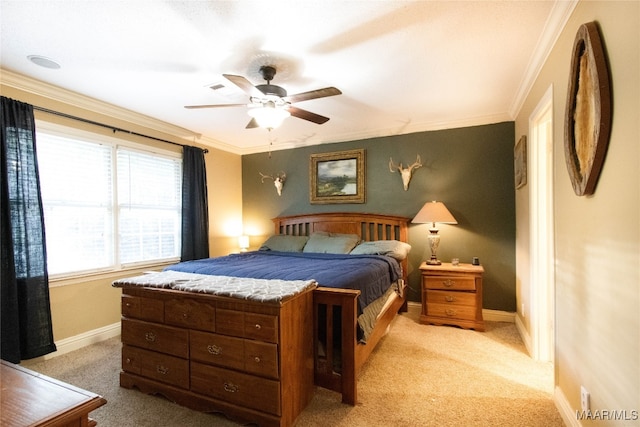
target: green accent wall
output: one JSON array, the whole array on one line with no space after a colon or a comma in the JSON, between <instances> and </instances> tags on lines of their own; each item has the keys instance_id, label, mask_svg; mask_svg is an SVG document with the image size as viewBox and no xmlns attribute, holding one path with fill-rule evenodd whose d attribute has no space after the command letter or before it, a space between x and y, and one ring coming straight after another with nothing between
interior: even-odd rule
<instances>
[{"instance_id":1,"label":"green accent wall","mask_svg":"<svg viewBox=\"0 0 640 427\"><path fill-rule=\"evenodd\" d=\"M439 225L441 240L437 258L447 263L455 256L463 263L470 263L472 258L477 256L485 269L484 281L483 308L512 312L516 312L515 277L515 200L513 150L515 138L513 121L496 124L426 132L304 147L277 151L242 156L243 223L247 234L251 235L252 249L256 249L274 231L271 219L278 216L317 212L359 212L393 214L413 218L425 202L433 200L442 201L458 221L457 225ZM360 149L365 149L366 175L366 202L362 204L341 204L311 205L309 199L309 159L311 154ZM411 224L409 230L409 243L413 246L409 258L409 300L420 301L420 263L430 257L427 237L429 226L425 224ZM415 170L408 190L404 191L400 174L390 172L388 164L391 157L396 164L402 162L405 166L415 161L417 153L421 156L423 166ZM266 180L262 184L260 173L271 175L280 171L286 172L287 176L281 196L278 196L272 181Z\"/></svg>"}]
</instances>

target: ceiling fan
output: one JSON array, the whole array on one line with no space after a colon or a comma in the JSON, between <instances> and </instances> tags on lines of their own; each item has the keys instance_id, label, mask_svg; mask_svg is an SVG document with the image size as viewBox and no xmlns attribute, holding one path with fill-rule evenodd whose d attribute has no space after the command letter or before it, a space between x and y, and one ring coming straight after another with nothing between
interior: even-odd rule
<instances>
[{"instance_id":1,"label":"ceiling fan","mask_svg":"<svg viewBox=\"0 0 640 427\"><path fill-rule=\"evenodd\" d=\"M286 117L292 116L318 124L326 123L330 118L293 106L292 104L298 102L342 94L340 90L334 87L328 87L292 95L288 95L284 88L270 83L277 71L274 66L260 66L259 72L267 83L254 86L249 80L242 76L227 74L222 74L225 78L249 95L251 101L247 104L221 104L184 106L189 109L248 106L248 113L252 118L246 127L247 129L259 127L266 128L270 130L277 127Z\"/></svg>"}]
</instances>

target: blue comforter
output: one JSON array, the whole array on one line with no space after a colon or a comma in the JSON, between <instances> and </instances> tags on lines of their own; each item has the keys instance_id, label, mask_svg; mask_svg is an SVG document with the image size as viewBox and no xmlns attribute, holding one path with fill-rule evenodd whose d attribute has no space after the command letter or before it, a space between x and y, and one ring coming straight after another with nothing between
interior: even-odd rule
<instances>
[{"instance_id":1,"label":"blue comforter","mask_svg":"<svg viewBox=\"0 0 640 427\"><path fill-rule=\"evenodd\" d=\"M399 263L391 257L379 255L354 255L265 251L250 252L220 257L183 262L167 267L166 270L203 274L264 279L304 280L314 279L319 286L360 290L361 294L358 300L359 315L365 307L384 293L392 283L401 277L401 269Z\"/></svg>"}]
</instances>

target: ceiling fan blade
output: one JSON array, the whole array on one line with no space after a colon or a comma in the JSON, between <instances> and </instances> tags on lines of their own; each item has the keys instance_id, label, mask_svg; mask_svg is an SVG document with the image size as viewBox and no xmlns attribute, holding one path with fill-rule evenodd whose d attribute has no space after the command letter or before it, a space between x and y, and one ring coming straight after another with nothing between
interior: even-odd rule
<instances>
[{"instance_id":1,"label":"ceiling fan blade","mask_svg":"<svg viewBox=\"0 0 640 427\"><path fill-rule=\"evenodd\" d=\"M284 97L283 98L285 101L293 103L307 100L320 98L342 94L340 90L334 87L327 87L321 89L305 92Z\"/></svg>"},{"instance_id":2,"label":"ceiling fan blade","mask_svg":"<svg viewBox=\"0 0 640 427\"><path fill-rule=\"evenodd\" d=\"M244 91L244 92L253 97L262 97L265 95L261 91L254 86L249 80L242 76L226 74L223 74L223 78L224 77L231 82Z\"/></svg>"},{"instance_id":3,"label":"ceiling fan blade","mask_svg":"<svg viewBox=\"0 0 640 427\"><path fill-rule=\"evenodd\" d=\"M248 129L256 128L259 127L259 126L255 118L252 118L249 122L245 128Z\"/></svg>"},{"instance_id":4,"label":"ceiling fan blade","mask_svg":"<svg viewBox=\"0 0 640 427\"><path fill-rule=\"evenodd\" d=\"M322 124L328 121L329 119L328 117L322 116L293 106L289 106L287 109L292 116L312 122L318 124Z\"/></svg>"},{"instance_id":5,"label":"ceiling fan blade","mask_svg":"<svg viewBox=\"0 0 640 427\"><path fill-rule=\"evenodd\" d=\"M209 105L196 105L184 106L184 108L189 109L213 108L230 107L246 106L248 104L213 104Z\"/></svg>"}]
</instances>

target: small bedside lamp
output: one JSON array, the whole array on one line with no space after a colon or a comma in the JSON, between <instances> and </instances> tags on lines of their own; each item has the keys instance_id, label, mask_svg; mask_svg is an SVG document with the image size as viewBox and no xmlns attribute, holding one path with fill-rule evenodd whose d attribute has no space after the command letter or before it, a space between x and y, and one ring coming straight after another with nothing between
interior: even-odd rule
<instances>
[{"instance_id":1,"label":"small bedside lamp","mask_svg":"<svg viewBox=\"0 0 640 427\"><path fill-rule=\"evenodd\" d=\"M436 227L436 223L457 224L457 222L453 216L442 202L431 201L426 203L413 219L411 223L431 223L430 233L428 237L431 253L431 257L426 263L430 265L440 265L441 263L437 258L436 254L440 240L440 236Z\"/></svg>"},{"instance_id":2,"label":"small bedside lamp","mask_svg":"<svg viewBox=\"0 0 640 427\"><path fill-rule=\"evenodd\" d=\"M242 235L238 237L238 241L241 253L242 252L246 252L250 245L249 238L250 237L246 235Z\"/></svg>"}]
</instances>

